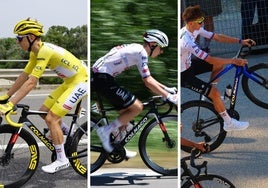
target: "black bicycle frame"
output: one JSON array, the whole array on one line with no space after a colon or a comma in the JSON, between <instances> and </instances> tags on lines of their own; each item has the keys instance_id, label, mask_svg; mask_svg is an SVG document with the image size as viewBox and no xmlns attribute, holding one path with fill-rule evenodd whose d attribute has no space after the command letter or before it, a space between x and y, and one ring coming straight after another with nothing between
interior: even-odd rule
<instances>
[{"instance_id":1,"label":"black bicycle frame","mask_svg":"<svg viewBox=\"0 0 268 188\"><path fill-rule=\"evenodd\" d=\"M151 118L148 116L153 114L154 117L157 121L158 122L161 129L165 137L165 139L171 146L171 141L167 133L167 131L160 116L159 116L157 108L155 105L154 101L150 101L146 104L142 104L145 106L143 107L147 107L150 109L132 129L132 130L127 133L125 137L120 143L120 145L124 146L125 145L130 141L143 126L147 124L147 123Z\"/></svg>"},{"instance_id":2,"label":"black bicycle frame","mask_svg":"<svg viewBox=\"0 0 268 188\"><path fill-rule=\"evenodd\" d=\"M52 152L56 151L55 150L55 148L52 142L48 139L45 136L27 117L30 115L37 115L41 116L43 115L47 115L47 112L41 111L39 111L29 110L29 106L27 105L17 104L17 108L22 108L21 116L20 117L18 123L22 123L29 128L30 131L34 133L34 135L36 135L38 139L42 141L47 148ZM74 117L73 118L70 129L71 130L78 117L78 113L81 105L82 99L77 105L77 106L74 113L65 114L68 116ZM9 142L9 146L7 147L7 151L11 146L11 150L16 141L18 137L19 136L17 136L22 128L23 127L19 128L18 129L15 134L12 134L15 136L12 136ZM70 131L67 136L68 139L70 135Z\"/></svg>"}]
</instances>

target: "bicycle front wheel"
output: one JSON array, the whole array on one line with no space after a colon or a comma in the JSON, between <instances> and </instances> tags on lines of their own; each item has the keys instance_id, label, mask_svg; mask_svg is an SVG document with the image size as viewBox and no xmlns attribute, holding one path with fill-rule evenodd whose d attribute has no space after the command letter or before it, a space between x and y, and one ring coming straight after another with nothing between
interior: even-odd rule
<instances>
[{"instance_id":1,"label":"bicycle front wheel","mask_svg":"<svg viewBox=\"0 0 268 188\"><path fill-rule=\"evenodd\" d=\"M181 121L183 126L181 134L186 139L196 142L207 142L210 146L210 151L214 150L220 146L226 137L226 133L223 128L223 121L216 111L211 103L203 101L197 100L195 101L190 101L185 103L181 105ZM182 150L186 152L191 152L192 148L181 146Z\"/></svg>"},{"instance_id":2,"label":"bicycle front wheel","mask_svg":"<svg viewBox=\"0 0 268 188\"><path fill-rule=\"evenodd\" d=\"M211 174L207 174L209 175L201 175L197 177L196 177L194 181L190 179L181 186L181 188L235 188L235 186L229 180L224 177L217 175Z\"/></svg>"},{"instance_id":3,"label":"bicycle front wheel","mask_svg":"<svg viewBox=\"0 0 268 188\"><path fill-rule=\"evenodd\" d=\"M33 136L28 132L24 129L21 130L10 152L8 152L10 146L9 143L14 135L17 129L8 125L1 125L0 128L0 187L5 187L9 188L20 187L28 181L32 176L37 168L39 161L39 149L37 144Z\"/></svg>"},{"instance_id":4,"label":"bicycle front wheel","mask_svg":"<svg viewBox=\"0 0 268 188\"><path fill-rule=\"evenodd\" d=\"M172 175L176 176L178 172L178 142L177 144L178 138L178 119L176 115L168 115L159 118L163 121L163 125L159 125L159 123L154 119L148 123L141 133L139 140L139 151L142 159L147 166L154 171L161 174L166 175Z\"/></svg>"},{"instance_id":5,"label":"bicycle front wheel","mask_svg":"<svg viewBox=\"0 0 268 188\"><path fill-rule=\"evenodd\" d=\"M87 178L87 147L88 139L87 126L87 122L85 122L77 129L73 136L73 139L70 147L70 151L71 157L70 162L75 171L80 175Z\"/></svg>"},{"instance_id":6,"label":"bicycle front wheel","mask_svg":"<svg viewBox=\"0 0 268 188\"><path fill-rule=\"evenodd\" d=\"M90 125L90 163L90 173L92 173L99 169L105 162L106 160L106 154L103 148L100 140L97 134L96 129L98 127L97 122L96 120L91 118Z\"/></svg>"},{"instance_id":7,"label":"bicycle front wheel","mask_svg":"<svg viewBox=\"0 0 268 188\"><path fill-rule=\"evenodd\" d=\"M242 78L242 87L245 94L253 103L263 108L268 109L268 96L267 98L268 90L268 64L261 63L253 66L248 69L248 71L250 74L249 76L245 76L245 74ZM255 80L255 79L262 83L263 84L258 84Z\"/></svg>"}]
</instances>

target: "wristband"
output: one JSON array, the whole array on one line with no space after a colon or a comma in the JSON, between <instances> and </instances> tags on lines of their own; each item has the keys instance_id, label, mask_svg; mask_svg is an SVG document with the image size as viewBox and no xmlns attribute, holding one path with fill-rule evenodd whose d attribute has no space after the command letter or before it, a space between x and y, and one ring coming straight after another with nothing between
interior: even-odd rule
<instances>
[{"instance_id":1,"label":"wristband","mask_svg":"<svg viewBox=\"0 0 268 188\"><path fill-rule=\"evenodd\" d=\"M242 44L242 39L239 39L238 43L239 41L239 44Z\"/></svg>"}]
</instances>

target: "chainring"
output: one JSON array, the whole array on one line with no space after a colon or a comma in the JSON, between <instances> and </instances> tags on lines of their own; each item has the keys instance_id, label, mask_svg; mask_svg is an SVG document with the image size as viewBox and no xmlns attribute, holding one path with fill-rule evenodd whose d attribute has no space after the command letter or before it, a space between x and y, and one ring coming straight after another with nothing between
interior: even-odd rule
<instances>
[{"instance_id":1,"label":"chainring","mask_svg":"<svg viewBox=\"0 0 268 188\"><path fill-rule=\"evenodd\" d=\"M126 157L126 152L124 147L119 144L113 144L114 148L114 149L111 153L107 154L107 160L112 163L119 163L123 161Z\"/></svg>"}]
</instances>

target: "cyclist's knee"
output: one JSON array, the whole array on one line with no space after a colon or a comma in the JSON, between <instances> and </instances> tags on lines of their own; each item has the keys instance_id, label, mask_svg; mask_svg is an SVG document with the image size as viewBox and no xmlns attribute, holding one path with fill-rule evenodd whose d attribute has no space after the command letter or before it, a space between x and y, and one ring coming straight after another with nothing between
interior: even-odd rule
<instances>
[{"instance_id":1,"label":"cyclist's knee","mask_svg":"<svg viewBox=\"0 0 268 188\"><path fill-rule=\"evenodd\" d=\"M45 116L45 121L48 126L52 125L53 124L59 124L61 120L61 117L56 115L50 111L49 111L46 117Z\"/></svg>"},{"instance_id":2,"label":"cyclist's knee","mask_svg":"<svg viewBox=\"0 0 268 188\"><path fill-rule=\"evenodd\" d=\"M140 102L142 101L136 100L133 105L134 105L137 112L140 113L142 112L143 108L143 104Z\"/></svg>"}]
</instances>

